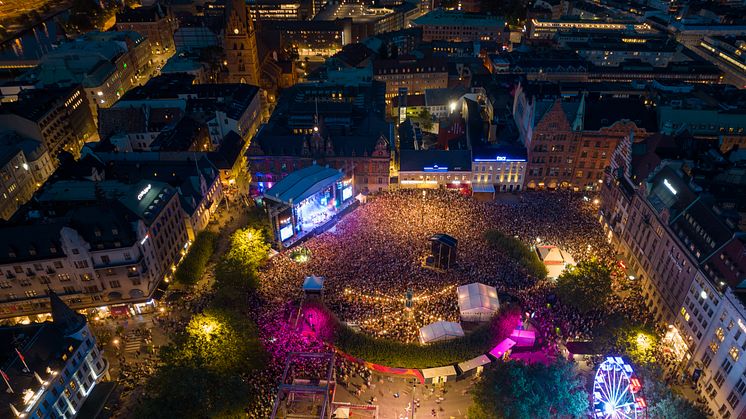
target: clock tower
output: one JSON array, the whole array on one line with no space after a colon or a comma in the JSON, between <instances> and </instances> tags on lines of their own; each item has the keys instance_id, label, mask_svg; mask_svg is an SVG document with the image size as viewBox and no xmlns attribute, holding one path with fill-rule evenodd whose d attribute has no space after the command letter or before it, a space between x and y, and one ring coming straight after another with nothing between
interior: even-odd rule
<instances>
[{"instance_id":1,"label":"clock tower","mask_svg":"<svg viewBox=\"0 0 746 419\"><path fill-rule=\"evenodd\" d=\"M228 72L228 83L244 83L259 86L259 63L255 30L245 0L227 0L225 11L226 21L223 44Z\"/></svg>"}]
</instances>

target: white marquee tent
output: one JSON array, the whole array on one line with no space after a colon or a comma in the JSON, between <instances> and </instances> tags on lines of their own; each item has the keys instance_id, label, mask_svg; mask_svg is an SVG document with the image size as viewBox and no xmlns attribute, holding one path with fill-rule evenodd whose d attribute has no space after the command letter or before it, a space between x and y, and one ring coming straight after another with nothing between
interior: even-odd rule
<instances>
[{"instance_id":1,"label":"white marquee tent","mask_svg":"<svg viewBox=\"0 0 746 419\"><path fill-rule=\"evenodd\" d=\"M499 302L496 288L480 283L473 283L457 287L458 302L462 321L472 321L476 322L489 320L499 309Z\"/></svg>"},{"instance_id":2,"label":"white marquee tent","mask_svg":"<svg viewBox=\"0 0 746 419\"><path fill-rule=\"evenodd\" d=\"M459 323L444 321L439 321L420 328L420 342L424 344L429 343L453 339L464 336L463 329Z\"/></svg>"}]
</instances>

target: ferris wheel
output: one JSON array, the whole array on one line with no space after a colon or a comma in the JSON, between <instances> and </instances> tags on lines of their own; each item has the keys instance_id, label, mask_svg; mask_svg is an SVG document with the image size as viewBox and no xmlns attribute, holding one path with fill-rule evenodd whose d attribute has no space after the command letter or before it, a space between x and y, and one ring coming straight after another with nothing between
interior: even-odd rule
<instances>
[{"instance_id":1,"label":"ferris wheel","mask_svg":"<svg viewBox=\"0 0 746 419\"><path fill-rule=\"evenodd\" d=\"M619 357L607 357L605 361L599 366L596 372L593 389L594 417L600 419L636 419L644 417L645 401L640 394L641 385L631 366Z\"/></svg>"}]
</instances>

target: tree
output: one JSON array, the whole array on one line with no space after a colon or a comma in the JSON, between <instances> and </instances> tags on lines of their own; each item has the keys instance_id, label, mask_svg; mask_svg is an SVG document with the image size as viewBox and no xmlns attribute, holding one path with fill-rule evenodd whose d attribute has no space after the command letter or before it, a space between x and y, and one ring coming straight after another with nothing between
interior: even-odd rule
<instances>
[{"instance_id":1,"label":"tree","mask_svg":"<svg viewBox=\"0 0 746 419\"><path fill-rule=\"evenodd\" d=\"M199 233L184 259L179 265L174 275L176 282L188 285L193 285L201 278L204 273L207 264L214 251L217 234L209 231L204 231Z\"/></svg>"},{"instance_id":2,"label":"tree","mask_svg":"<svg viewBox=\"0 0 746 419\"><path fill-rule=\"evenodd\" d=\"M246 228L237 230L231 235L230 242L230 247L218 265L216 272L216 280L224 285L234 286L238 289L246 289L243 287L255 288L257 279L256 271L268 258L270 247L265 239L263 231L255 228Z\"/></svg>"},{"instance_id":3,"label":"tree","mask_svg":"<svg viewBox=\"0 0 746 419\"><path fill-rule=\"evenodd\" d=\"M609 267L596 260L582 261L577 266L566 269L560 276L557 281L557 294L564 304L570 305L584 313L596 308L602 307L611 291L611 271Z\"/></svg>"},{"instance_id":4,"label":"tree","mask_svg":"<svg viewBox=\"0 0 746 419\"><path fill-rule=\"evenodd\" d=\"M538 279L544 279L547 275L547 270L543 263L539 258L538 255L522 242L516 238L507 235L497 230L489 230L484 233L484 238L490 246L497 248L513 259L526 270L529 275Z\"/></svg>"},{"instance_id":5,"label":"tree","mask_svg":"<svg viewBox=\"0 0 746 419\"><path fill-rule=\"evenodd\" d=\"M685 398L679 394L673 391L671 387L666 384L660 367L653 365L647 365L649 366L637 367L638 376L642 379L643 387L642 395L646 398L648 406L648 417L652 419L706 419L707 415Z\"/></svg>"},{"instance_id":6,"label":"tree","mask_svg":"<svg viewBox=\"0 0 746 419\"><path fill-rule=\"evenodd\" d=\"M574 369L574 365L563 359L559 359L549 366L539 363L528 365L517 361L497 362L495 368L488 369L474 388L473 397L474 404L469 408L469 418L531 419L538 417L585 417L589 404L588 395L584 389L584 382Z\"/></svg>"},{"instance_id":7,"label":"tree","mask_svg":"<svg viewBox=\"0 0 746 419\"><path fill-rule=\"evenodd\" d=\"M418 119L420 123L425 130L429 130L433 127L433 123L432 116L428 109L427 108L423 108L419 113L418 115Z\"/></svg>"},{"instance_id":8,"label":"tree","mask_svg":"<svg viewBox=\"0 0 746 419\"><path fill-rule=\"evenodd\" d=\"M239 375L231 375L221 374L212 370L188 365L165 365L147 383L145 395L138 406L134 417L161 418L205 418L219 416L238 416L249 402L249 388Z\"/></svg>"}]
</instances>

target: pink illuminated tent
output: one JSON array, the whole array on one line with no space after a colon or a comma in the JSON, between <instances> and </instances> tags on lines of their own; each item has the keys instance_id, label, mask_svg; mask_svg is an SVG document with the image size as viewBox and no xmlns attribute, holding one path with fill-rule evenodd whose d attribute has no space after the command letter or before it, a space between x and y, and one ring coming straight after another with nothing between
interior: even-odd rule
<instances>
[{"instance_id":1,"label":"pink illuminated tent","mask_svg":"<svg viewBox=\"0 0 746 419\"><path fill-rule=\"evenodd\" d=\"M531 330L523 330L515 329L511 334L510 338L515 342L517 346L522 347L530 347L534 345L535 339L535 332Z\"/></svg>"},{"instance_id":2,"label":"pink illuminated tent","mask_svg":"<svg viewBox=\"0 0 746 419\"><path fill-rule=\"evenodd\" d=\"M508 351L514 346L516 345L516 342L509 338L506 338L496 346L488 353L496 359L502 358L504 354Z\"/></svg>"}]
</instances>

